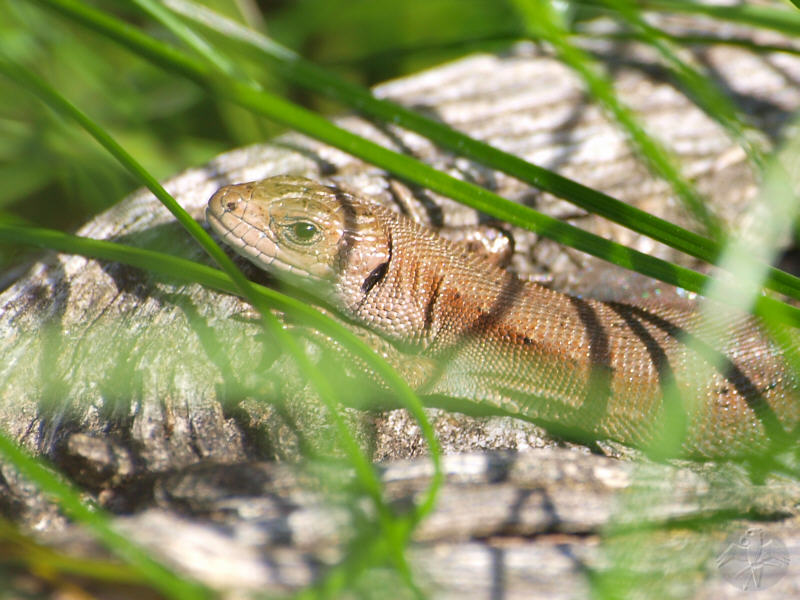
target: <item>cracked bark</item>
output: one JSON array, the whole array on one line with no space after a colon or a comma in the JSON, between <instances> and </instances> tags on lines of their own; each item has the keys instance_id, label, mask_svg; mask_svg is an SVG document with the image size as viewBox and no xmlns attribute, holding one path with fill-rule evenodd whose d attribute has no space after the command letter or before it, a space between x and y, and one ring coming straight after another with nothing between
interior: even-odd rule
<instances>
[{"instance_id":1,"label":"cracked bark","mask_svg":"<svg viewBox=\"0 0 800 600\"><path fill-rule=\"evenodd\" d=\"M135 513L118 519L132 534L207 582L246 589L287 590L309 583L316 565L338 555L337 535L345 535L347 516L330 503L303 497L303 483L284 473L285 489L276 493L274 478L284 469L264 461L297 458L300 449L329 450L325 412L315 404L286 356L260 341L259 327L248 318L249 308L235 297L164 279L124 266L51 253L0 295L0 427L30 449L46 455L111 510ZM663 501L641 519L655 523L754 510L778 518L766 525L788 545L797 543L796 511L783 487L752 488L745 482L705 505L707 482L692 469L658 466L659 477L642 476L639 467L577 450L540 449L554 444L527 423L430 411L445 452L459 456L437 512L420 530L411 558L442 597L468 590L531 597L574 597L588 590L583 565L602 568L631 531L613 538L598 552L598 535L627 514L618 506L646 505L660 488ZM567 69L527 44L501 56L478 55L379 87L376 93L427 112L470 134L682 225L691 224L663 183L652 178ZM637 45L598 46L594 49L612 73L620 95L679 158L685 174L695 181L727 223L747 227L745 209L757 188L742 151L677 89L661 80L652 57ZM398 198L385 174L339 151L291 133L264 145L235 150L169 180L166 188L198 219L209 196L221 185L283 173L331 178L392 203ZM722 45L706 47L696 55L720 78L769 140L777 141L800 102L800 58L757 54ZM693 261L505 176L442 152L419 137L393 127L380 128L353 116L337 120L349 129L551 214L646 252L694 266ZM525 274L548 274L565 291L621 300L651 288L651 283L516 229L513 267ZM149 193L139 192L87 224L79 234L143 246L202 261L201 253ZM392 465L385 474L391 495L409 498L420 485L407 483L417 472L425 482L424 449L416 426L402 410L373 414L348 409L347 416L377 460L414 459ZM0 509L20 522L69 539L79 534L6 464L0 473ZM723 597L736 589L713 577L713 536L680 527L662 534L670 544L701 545L708 550L684 574L708 573L709 581L693 590L697 598ZM481 216L435 194L413 189L413 215L437 227L481 223ZM180 561L184 550L200 538L224 548L230 561L214 571ZM226 506L231 531L260 531L267 550L215 532L214 523ZM800 579L790 574L764 595L785 598L798 591ZM324 339L301 330L305 346L322 365L326 360ZM269 511L273 492L296 501ZM518 450L519 456L468 454L476 450ZM231 506L225 491L251 484ZM316 518L289 520L300 507ZM688 484L659 487L653 482L685 480ZM523 464L526 477L507 477ZM236 563L252 566L244 578ZM264 276L242 263L252 278ZM330 537L316 535L328 525ZM641 568L659 567L659 558ZM269 561L287 568L269 570ZM168 546L159 531L173 537Z\"/></svg>"}]
</instances>

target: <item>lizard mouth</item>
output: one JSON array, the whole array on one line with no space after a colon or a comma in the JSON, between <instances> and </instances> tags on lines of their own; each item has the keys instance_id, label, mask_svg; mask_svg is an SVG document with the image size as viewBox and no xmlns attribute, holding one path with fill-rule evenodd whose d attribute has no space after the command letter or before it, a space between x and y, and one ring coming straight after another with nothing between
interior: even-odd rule
<instances>
[{"instance_id":1,"label":"lizard mouth","mask_svg":"<svg viewBox=\"0 0 800 600\"><path fill-rule=\"evenodd\" d=\"M229 186L221 189L212 196L206 209L206 219L212 230L218 234L228 246L242 256L253 262L259 267L266 268L272 267L278 255L278 248L274 241L270 239L266 231L248 221L248 189L242 190L235 186ZM278 266L283 266L279 261Z\"/></svg>"},{"instance_id":2,"label":"lizard mouth","mask_svg":"<svg viewBox=\"0 0 800 600\"><path fill-rule=\"evenodd\" d=\"M277 274L288 273L304 282L323 280L328 273L322 266L306 263L308 257L296 256L278 240L272 226L272 217L269 204L253 198L254 184L250 183L223 187L212 196L206 208L206 219L212 230L229 246L237 253L263 269Z\"/></svg>"},{"instance_id":3,"label":"lizard mouth","mask_svg":"<svg viewBox=\"0 0 800 600\"><path fill-rule=\"evenodd\" d=\"M282 268L292 268L276 260L277 254L277 248L275 244L265 233L260 231L245 220L236 218L236 222L232 223L228 213L215 214L209 206L206 210L206 219L213 231L222 238L224 242L238 254L246 258L260 267L266 269L276 266ZM249 243L245 239L258 237L257 243Z\"/></svg>"}]
</instances>

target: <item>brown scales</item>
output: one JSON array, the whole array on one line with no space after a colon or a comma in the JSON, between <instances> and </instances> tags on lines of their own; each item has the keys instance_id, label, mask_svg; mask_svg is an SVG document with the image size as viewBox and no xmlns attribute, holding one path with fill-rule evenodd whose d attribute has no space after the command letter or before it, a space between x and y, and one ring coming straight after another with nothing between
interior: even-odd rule
<instances>
[{"instance_id":1,"label":"brown scales","mask_svg":"<svg viewBox=\"0 0 800 600\"><path fill-rule=\"evenodd\" d=\"M744 456L792 442L800 422L800 384L783 359L780 350L764 334L755 319L715 305L705 312L654 303L633 305L575 298L519 279L485 259L374 202L300 178L283 176L256 183L225 187L209 202L209 222L228 244L262 267L299 274L318 273L325 262L332 275L321 285L341 310L384 336L435 360L437 368L418 388L421 394L441 395L494 406L529 419L557 426L579 437L612 439L644 448L674 448L687 455L699 457ZM231 233L243 220L265 237L256 250L275 259L269 266L247 245L239 231ZM321 232L317 242L293 239L289 228L303 219Z\"/></svg>"}]
</instances>

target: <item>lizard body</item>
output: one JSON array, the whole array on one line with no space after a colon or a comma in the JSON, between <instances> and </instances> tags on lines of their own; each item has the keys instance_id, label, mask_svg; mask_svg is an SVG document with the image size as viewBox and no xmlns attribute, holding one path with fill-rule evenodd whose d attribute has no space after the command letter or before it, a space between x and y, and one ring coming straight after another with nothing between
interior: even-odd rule
<instances>
[{"instance_id":1,"label":"lizard body","mask_svg":"<svg viewBox=\"0 0 800 600\"><path fill-rule=\"evenodd\" d=\"M740 456L767 450L775 441L792 444L800 419L800 382L784 360L780 349L765 336L755 318L721 308L708 315L682 306L613 303L573 297L524 280L371 200L297 177L279 176L258 182L223 187L210 199L206 219L227 244L262 268L292 277L333 303L340 311L400 346L433 360L437 367L414 383L421 395L444 396L485 404L590 439L611 439L644 449L660 443L694 457Z\"/></svg>"}]
</instances>

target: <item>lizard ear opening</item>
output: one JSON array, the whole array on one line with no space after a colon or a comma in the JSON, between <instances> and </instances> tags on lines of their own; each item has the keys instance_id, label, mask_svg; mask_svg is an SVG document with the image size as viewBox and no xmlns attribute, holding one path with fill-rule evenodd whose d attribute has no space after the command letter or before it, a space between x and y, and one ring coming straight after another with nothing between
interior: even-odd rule
<instances>
[{"instance_id":1,"label":"lizard ear opening","mask_svg":"<svg viewBox=\"0 0 800 600\"><path fill-rule=\"evenodd\" d=\"M377 266L366 278L361 286L361 290L365 295L369 293L372 288L385 276L388 269L389 263L385 262Z\"/></svg>"}]
</instances>

